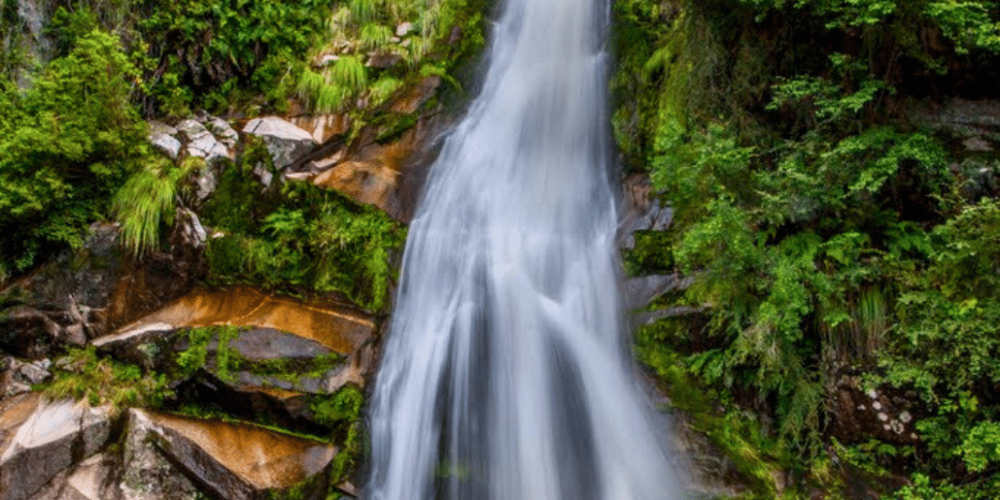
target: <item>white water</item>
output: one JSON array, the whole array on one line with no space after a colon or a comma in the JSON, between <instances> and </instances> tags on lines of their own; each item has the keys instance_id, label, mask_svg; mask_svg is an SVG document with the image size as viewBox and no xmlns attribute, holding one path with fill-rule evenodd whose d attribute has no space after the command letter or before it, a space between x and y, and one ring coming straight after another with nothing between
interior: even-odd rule
<instances>
[{"instance_id":1,"label":"white water","mask_svg":"<svg viewBox=\"0 0 1000 500\"><path fill-rule=\"evenodd\" d=\"M399 297L377 382L371 416L372 468L366 496L372 500L661 500L680 498L665 443L668 430L659 425L636 383L622 337L615 236L617 219L608 148L603 40L607 26L607 0L506 0L495 32L483 90L433 166L406 247Z\"/></svg>"}]
</instances>

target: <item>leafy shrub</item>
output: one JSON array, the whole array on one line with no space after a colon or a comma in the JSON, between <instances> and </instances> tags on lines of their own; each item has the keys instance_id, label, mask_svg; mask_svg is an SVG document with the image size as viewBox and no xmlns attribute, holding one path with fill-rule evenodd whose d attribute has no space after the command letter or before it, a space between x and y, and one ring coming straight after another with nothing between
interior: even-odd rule
<instances>
[{"instance_id":1,"label":"leafy shrub","mask_svg":"<svg viewBox=\"0 0 1000 500\"><path fill-rule=\"evenodd\" d=\"M385 306L391 275L390 255L405 242L405 230L377 208L355 204L337 193L302 182L288 182L277 192L261 195L248 167L234 167L224 171L217 195L206 206L206 223L223 232L226 236L210 239L207 250L211 279L222 282L247 281L271 287L302 287L319 292L339 292L363 306L378 310ZM254 155L250 153L245 160L249 166L255 163Z\"/></svg>"},{"instance_id":2,"label":"leafy shrub","mask_svg":"<svg viewBox=\"0 0 1000 500\"><path fill-rule=\"evenodd\" d=\"M74 247L82 245L86 225L105 216L110 197L149 154L145 140L146 126L129 100L137 75L136 69L121 50L119 39L109 34L95 30L78 39L68 55L54 60L35 77L31 88L21 91L6 83L0 83L0 249L0 259L13 274L27 269L47 254L66 245Z\"/></svg>"}]
</instances>

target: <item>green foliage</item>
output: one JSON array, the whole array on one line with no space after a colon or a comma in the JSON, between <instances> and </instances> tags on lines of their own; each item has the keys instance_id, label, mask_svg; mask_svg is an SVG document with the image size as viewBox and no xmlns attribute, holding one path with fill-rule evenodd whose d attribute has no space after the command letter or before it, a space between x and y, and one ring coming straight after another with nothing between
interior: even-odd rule
<instances>
[{"instance_id":1,"label":"green foliage","mask_svg":"<svg viewBox=\"0 0 1000 500\"><path fill-rule=\"evenodd\" d=\"M656 306L682 306L697 312L688 322L668 321L637 333L641 358L671 384L671 398L688 398L681 374L756 411L769 425L746 431L778 439L774 462L821 481L844 463L873 475L915 473L913 485L900 491L897 498L989 498L996 489L999 409L994 393L1000 380L995 367L1000 309L996 301L1000 218L995 200L970 199L993 188L966 189L962 164L991 164L992 152L973 159L949 137L913 127L905 113L915 94L938 103L963 92L993 96L991 65L1000 54L995 42L1000 11L994 3L876 0L718 0L664 4L625 0L614 3L619 64L612 78L614 132L628 167L648 169L654 188L675 210L674 226L667 232L636 235L636 249L625 255L628 272L685 272L696 279L686 293L661 300ZM926 416L918 417L919 447L891 446L876 441L833 446L827 434L831 393L845 375L861 373L869 386L889 385L920 398ZM786 456L803 457L807 468L787 461ZM953 82L978 82L965 88Z\"/></svg>"},{"instance_id":2,"label":"green foliage","mask_svg":"<svg viewBox=\"0 0 1000 500\"><path fill-rule=\"evenodd\" d=\"M117 362L109 358L98 356L92 346L84 350L76 349L68 353L69 363L65 371L56 371L54 380L45 389L46 394L55 399L70 398L87 401L91 406L110 405L115 412L130 407L158 408L171 393L165 375L154 373L144 373L139 366Z\"/></svg>"},{"instance_id":3,"label":"green foliage","mask_svg":"<svg viewBox=\"0 0 1000 500\"><path fill-rule=\"evenodd\" d=\"M206 95L214 89L233 94L240 88L262 92L273 100L284 96L279 84L287 68L275 71L279 67L286 67L308 51L325 27L324 17L334 3L330 0L309 0L297 2L274 2L262 0L230 0L219 2L200 0L182 0L166 2L153 2L138 25L143 41L149 46L148 57L151 69L146 83L152 95L158 97L168 112L176 113L185 107L189 98Z\"/></svg>"},{"instance_id":4,"label":"green foliage","mask_svg":"<svg viewBox=\"0 0 1000 500\"><path fill-rule=\"evenodd\" d=\"M122 244L135 255L140 256L157 247L159 242L161 226L170 226L173 220L176 201L179 195L179 185L192 171L206 167L204 160L191 156L178 168L164 158L153 159L145 166L126 181L118 191L112 201L112 209L121 225Z\"/></svg>"},{"instance_id":5,"label":"green foliage","mask_svg":"<svg viewBox=\"0 0 1000 500\"><path fill-rule=\"evenodd\" d=\"M261 195L248 167L234 167L223 172L219 192L205 208L205 222L226 235L209 241L207 252L211 281L228 283L245 281L273 288L293 289L302 286L317 292L340 292L360 305L377 310L385 307L391 275L390 256L405 240L405 230L377 208L355 204L337 193L302 182L289 182L276 192ZM251 166L257 157L251 152L245 160Z\"/></svg>"},{"instance_id":6,"label":"green foliage","mask_svg":"<svg viewBox=\"0 0 1000 500\"><path fill-rule=\"evenodd\" d=\"M6 83L0 83L0 242L0 259L11 273L23 272L52 251L66 246L77 247L82 243L86 226L105 215L110 197L149 154L145 141L146 127L129 101L137 71L122 52L117 37L95 30L79 38L66 56L54 60L34 78L32 86L23 92Z\"/></svg>"},{"instance_id":7,"label":"green foliage","mask_svg":"<svg viewBox=\"0 0 1000 500\"><path fill-rule=\"evenodd\" d=\"M312 402L311 409L316 421L334 430L337 441L341 443L339 452L334 459L330 474L331 484L338 484L349 477L351 473L359 464L362 441L361 411L364 404L363 394L356 387L348 385L341 389L331 397Z\"/></svg>"}]
</instances>

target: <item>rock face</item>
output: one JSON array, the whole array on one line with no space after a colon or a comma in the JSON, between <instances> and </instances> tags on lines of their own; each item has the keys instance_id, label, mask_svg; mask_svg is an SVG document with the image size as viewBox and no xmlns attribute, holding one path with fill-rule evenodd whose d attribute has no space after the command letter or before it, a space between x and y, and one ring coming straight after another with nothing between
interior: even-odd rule
<instances>
[{"instance_id":1,"label":"rock face","mask_svg":"<svg viewBox=\"0 0 1000 500\"><path fill-rule=\"evenodd\" d=\"M46 402L36 393L3 401L0 405L0 500L20 500L30 498L58 474L75 463L99 450L109 439L111 427L110 408L91 408L84 402Z\"/></svg>"},{"instance_id":2,"label":"rock face","mask_svg":"<svg viewBox=\"0 0 1000 500\"><path fill-rule=\"evenodd\" d=\"M104 454L97 454L85 460L79 464L59 474L44 488L37 494L30 500L122 500L122 494L116 479L120 464L114 457Z\"/></svg>"},{"instance_id":3,"label":"rock face","mask_svg":"<svg viewBox=\"0 0 1000 500\"><path fill-rule=\"evenodd\" d=\"M370 131L360 141L356 151L352 153L336 152L330 157L315 161L317 168L326 170L313 179L313 183L319 186L336 190L360 203L375 205L397 220L407 222L412 218L427 169L436 155L437 142L446 125L443 119L433 118L419 121L414 127L405 132L394 142L381 144L376 141L374 131Z\"/></svg>"},{"instance_id":4,"label":"rock face","mask_svg":"<svg viewBox=\"0 0 1000 500\"><path fill-rule=\"evenodd\" d=\"M346 133L350 130L351 121L348 113L332 114L315 116L309 115L302 115L289 118L291 123L311 134L311 136L317 144L324 144L331 139Z\"/></svg>"},{"instance_id":5,"label":"rock face","mask_svg":"<svg viewBox=\"0 0 1000 500\"><path fill-rule=\"evenodd\" d=\"M264 142L270 154L276 169L280 171L295 161L310 153L316 147L316 142L311 134L287 121L277 117L254 118L243 128L243 133L260 137Z\"/></svg>"},{"instance_id":6,"label":"rock face","mask_svg":"<svg viewBox=\"0 0 1000 500\"><path fill-rule=\"evenodd\" d=\"M921 441L916 429L916 421L923 413L916 393L887 387L865 391L861 390L859 382L852 377L842 376L829 399L832 416L830 427L831 434L846 443L869 439L873 437L886 442L904 445L916 444Z\"/></svg>"},{"instance_id":7,"label":"rock face","mask_svg":"<svg viewBox=\"0 0 1000 500\"><path fill-rule=\"evenodd\" d=\"M177 247L178 255L156 254L139 263L124 253L117 241L118 227L110 224L96 224L91 227L91 234L81 250L74 252L67 251L49 263L0 291L0 303L17 304L0 310L0 347L18 356L34 359L48 357L51 351L67 345L80 345L89 338L94 338L152 311L188 291L201 270L197 263L200 253L197 249Z\"/></svg>"},{"instance_id":8,"label":"rock face","mask_svg":"<svg viewBox=\"0 0 1000 500\"><path fill-rule=\"evenodd\" d=\"M263 500L270 493L283 493L296 486L307 484L301 493L304 499L320 498L327 491L326 473L336 453L332 446L295 437L280 435L251 425L222 423L132 410L129 416L129 434L126 447L126 472L123 484L126 498L176 498L170 488L188 489L186 484L167 485L172 479L167 475L156 473L172 466L181 471L190 481L201 485L214 496L227 500ZM158 497L149 495L157 489L164 494Z\"/></svg>"},{"instance_id":9,"label":"rock face","mask_svg":"<svg viewBox=\"0 0 1000 500\"><path fill-rule=\"evenodd\" d=\"M355 351L374 334L376 326L373 316L342 303L318 301L304 302L265 294L248 286L213 290L202 289L196 290L158 311L123 329L116 335L104 339L94 344L101 345L128 337L154 325L169 325L174 329L185 327L201 327L219 325L250 326L290 332L305 339L310 339L338 354L347 355Z\"/></svg>"},{"instance_id":10,"label":"rock face","mask_svg":"<svg viewBox=\"0 0 1000 500\"><path fill-rule=\"evenodd\" d=\"M632 249L635 244L634 232L647 230L660 231L667 230L673 219L673 210L668 207L661 206L660 202L653 196L651 183L647 175L641 174L634 174L627 177L624 183L623 216L619 226L618 237L618 247L624 249Z\"/></svg>"}]
</instances>

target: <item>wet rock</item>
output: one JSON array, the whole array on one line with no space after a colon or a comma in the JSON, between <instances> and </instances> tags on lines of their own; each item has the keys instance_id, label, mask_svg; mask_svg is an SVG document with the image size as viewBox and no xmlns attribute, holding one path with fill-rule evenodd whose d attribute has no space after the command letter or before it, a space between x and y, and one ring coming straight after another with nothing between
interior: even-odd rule
<instances>
[{"instance_id":1,"label":"wet rock","mask_svg":"<svg viewBox=\"0 0 1000 500\"><path fill-rule=\"evenodd\" d=\"M272 158L275 168L280 170L309 153L315 148L316 142L311 134L300 128L280 118L274 116L253 119L243 128L243 133L260 137L264 142Z\"/></svg>"},{"instance_id":2,"label":"wet rock","mask_svg":"<svg viewBox=\"0 0 1000 500\"><path fill-rule=\"evenodd\" d=\"M373 316L344 303L318 300L303 301L269 295L248 287L234 287L214 290L201 289L196 290L158 311L122 329L122 333L149 325L160 324L170 325L175 329L185 327L201 327L217 325L250 326L284 331L306 339L310 339L340 355L349 355L374 335L376 326Z\"/></svg>"},{"instance_id":3,"label":"wet rock","mask_svg":"<svg viewBox=\"0 0 1000 500\"><path fill-rule=\"evenodd\" d=\"M370 55L365 65L365 66L380 69L386 69L396 65L403 60L403 56L395 53L378 53Z\"/></svg>"},{"instance_id":4,"label":"wet rock","mask_svg":"<svg viewBox=\"0 0 1000 500\"><path fill-rule=\"evenodd\" d=\"M630 249L634 247L635 243L634 234L638 231L662 231L668 229L673 219L673 210L669 207L663 207L654 195L649 177L644 174L634 174L627 177L624 183L623 215L619 227L617 241L619 248Z\"/></svg>"},{"instance_id":5,"label":"wet rock","mask_svg":"<svg viewBox=\"0 0 1000 500\"><path fill-rule=\"evenodd\" d=\"M261 361L277 359L298 360L305 360L333 354L333 351L314 340L287 333L271 328L258 328L240 332L236 339L229 343L229 347L233 349L243 358L253 361Z\"/></svg>"},{"instance_id":6,"label":"wet rock","mask_svg":"<svg viewBox=\"0 0 1000 500\"><path fill-rule=\"evenodd\" d=\"M46 402L36 393L0 403L0 500L17 500L28 499L62 471L94 453L107 443L111 429L110 408L91 408L85 402L75 403L70 401Z\"/></svg>"},{"instance_id":7,"label":"wet rock","mask_svg":"<svg viewBox=\"0 0 1000 500\"><path fill-rule=\"evenodd\" d=\"M99 352L109 354L117 359L142 366L147 369L153 368L158 362L157 356L163 349L159 346L167 342L168 337L177 330L173 325L162 323L147 323L114 334L97 338L91 343Z\"/></svg>"},{"instance_id":8,"label":"wet rock","mask_svg":"<svg viewBox=\"0 0 1000 500\"><path fill-rule=\"evenodd\" d=\"M435 95L441 83L441 77L434 75L425 78L416 86L411 89L400 98L395 100L389 109L392 111L398 113L410 114L415 112Z\"/></svg>"},{"instance_id":9,"label":"wet rock","mask_svg":"<svg viewBox=\"0 0 1000 500\"><path fill-rule=\"evenodd\" d=\"M301 484L307 484L302 493L304 499L323 498L327 485L327 472L337 450L331 446L304 439L282 435L252 425L224 423L131 410L128 441L132 450L158 453L194 483L204 486L205 491L224 500L263 500L267 495L275 493L281 494ZM127 465L123 490L135 490L145 482L148 488L167 492L163 486L151 484L163 478L152 478L134 465ZM137 453L126 451L126 456L134 460ZM153 443L154 450L150 451L145 443ZM156 459L146 458L147 463Z\"/></svg>"},{"instance_id":10,"label":"wet rock","mask_svg":"<svg viewBox=\"0 0 1000 500\"><path fill-rule=\"evenodd\" d=\"M48 356L50 352L66 344L62 327L47 315L37 309L26 306L16 306L0 312L0 345L6 350L20 357L35 359L40 359Z\"/></svg>"},{"instance_id":11,"label":"wet rock","mask_svg":"<svg viewBox=\"0 0 1000 500\"><path fill-rule=\"evenodd\" d=\"M154 429L153 425L144 413L133 410L128 415L127 431L124 443L121 477L119 485L123 500L145 500L190 499L204 496L187 476L170 462L160 449L164 440Z\"/></svg>"},{"instance_id":12,"label":"wet rock","mask_svg":"<svg viewBox=\"0 0 1000 500\"><path fill-rule=\"evenodd\" d=\"M57 475L53 480L30 500L122 500L122 494L117 480L120 464L114 457L104 454L97 454L85 460L79 464Z\"/></svg>"},{"instance_id":13,"label":"wet rock","mask_svg":"<svg viewBox=\"0 0 1000 500\"><path fill-rule=\"evenodd\" d=\"M336 190L360 203L375 205L397 220L408 222L412 217L417 199L429 166L436 156L438 141L446 125L445 120L436 117L421 120L391 143L381 144L375 141L374 132L370 130L358 143L362 144L346 157L313 179L313 183L319 186Z\"/></svg>"},{"instance_id":14,"label":"wet rock","mask_svg":"<svg viewBox=\"0 0 1000 500\"><path fill-rule=\"evenodd\" d=\"M666 293L688 288L693 282L693 278L675 274L671 275L653 275L628 279L624 282L623 291L624 301L626 309L638 309L646 306L654 299Z\"/></svg>"},{"instance_id":15,"label":"wet rock","mask_svg":"<svg viewBox=\"0 0 1000 500\"><path fill-rule=\"evenodd\" d=\"M954 136L967 152L977 153L994 151L993 144L1000 142L1000 100L970 100L954 98L940 106L926 103L910 106L908 113L910 120L919 125L945 131Z\"/></svg>"}]
</instances>

